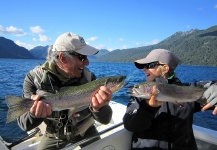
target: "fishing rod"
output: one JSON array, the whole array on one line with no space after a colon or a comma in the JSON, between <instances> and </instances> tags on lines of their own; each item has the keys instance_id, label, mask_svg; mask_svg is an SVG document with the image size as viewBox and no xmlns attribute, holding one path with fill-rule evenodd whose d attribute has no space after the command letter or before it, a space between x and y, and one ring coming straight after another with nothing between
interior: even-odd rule
<instances>
[{"instance_id":1,"label":"fishing rod","mask_svg":"<svg viewBox=\"0 0 217 150\"><path fill-rule=\"evenodd\" d=\"M64 150L73 149L82 144L84 144L92 140L100 137L100 135L104 134L114 129L119 127L119 126L123 125L123 122L119 122L121 123L115 124L115 125L108 128L102 131L101 131L94 135L86 138L73 144L70 144L60 150Z\"/></svg>"}]
</instances>

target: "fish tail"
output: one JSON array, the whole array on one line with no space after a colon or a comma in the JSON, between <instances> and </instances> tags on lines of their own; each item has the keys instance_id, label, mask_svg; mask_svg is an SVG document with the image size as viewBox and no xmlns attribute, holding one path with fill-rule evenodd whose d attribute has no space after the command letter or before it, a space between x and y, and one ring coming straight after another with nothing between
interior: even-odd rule
<instances>
[{"instance_id":1,"label":"fish tail","mask_svg":"<svg viewBox=\"0 0 217 150\"><path fill-rule=\"evenodd\" d=\"M22 105L25 104L26 100L29 100L31 104L32 103L31 105L35 102L30 99L22 98L23 97L11 96L6 96L5 98L8 108L9 108L7 114L7 119L6 123L9 123L13 121L20 116L29 110L31 108L25 107L27 105Z\"/></svg>"}]
</instances>

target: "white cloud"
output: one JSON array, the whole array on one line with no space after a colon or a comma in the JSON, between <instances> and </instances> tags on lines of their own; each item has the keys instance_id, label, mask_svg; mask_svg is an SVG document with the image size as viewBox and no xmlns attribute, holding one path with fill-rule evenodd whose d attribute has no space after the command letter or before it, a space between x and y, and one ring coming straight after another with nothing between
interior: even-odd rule
<instances>
[{"instance_id":1,"label":"white cloud","mask_svg":"<svg viewBox=\"0 0 217 150\"><path fill-rule=\"evenodd\" d=\"M39 26L31 26L30 29L32 33L37 34L38 34L39 38L40 39L33 38L33 41L36 41L34 42L38 41L43 42L47 42L51 40L46 36L41 34L41 33L46 32Z\"/></svg>"},{"instance_id":2,"label":"white cloud","mask_svg":"<svg viewBox=\"0 0 217 150\"><path fill-rule=\"evenodd\" d=\"M122 38L120 38L119 41L124 41L124 39Z\"/></svg>"},{"instance_id":3,"label":"white cloud","mask_svg":"<svg viewBox=\"0 0 217 150\"><path fill-rule=\"evenodd\" d=\"M128 48L127 45L122 45L122 49L127 49Z\"/></svg>"},{"instance_id":4,"label":"white cloud","mask_svg":"<svg viewBox=\"0 0 217 150\"><path fill-rule=\"evenodd\" d=\"M11 34L15 36L21 36L25 35L25 31L24 33L23 29L20 29L13 26L11 26L4 28L4 27L0 25L0 33L3 34Z\"/></svg>"},{"instance_id":5,"label":"white cloud","mask_svg":"<svg viewBox=\"0 0 217 150\"><path fill-rule=\"evenodd\" d=\"M117 48L109 48L106 50L112 51L116 49L119 49Z\"/></svg>"},{"instance_id":6,"label":"white cloud","mask_svg":"<svg viewBox=\"0 0 217 150\"><path fill-rule=\"evenodd\" d=\"M99 38L97 37L91 37L86 40L88 41L95 41Z\"/></svg>"},{"instance_id":7,"label":"white cloud","mask_svg":"<svg viewBox=\"0 0 217 150\"><path fill-rule=\"evenodd\" d=\"M103 44L101 44L95 47L98 49L106 49L106 46Z\"/></svg>"},{"instance_id":8,"label":"white cloud","mask_svg":"<svg viewBox=\"0 0 217 150\"><path fill-rule=\"evenodd\" d=\"M20 46L24 47L29 50L35 47L34 45L29 44L22 42L18 40L14 42L16 43L16 44Z\"/></svg>"},{"instance_id":9,"label":"white cloud","mask_svg":"<svg viewBox=\"0 0 217 150\"><path fill-rule=\"evenodd\" d=\"M189 29L192 27L189 25L187 25L186 28Z\"/></svg>"},{"instance_id":10,"label":"white cloud","mask_svg":"<svg viewBox=\"0 0 217 150\"><path fill-rule=\"evenodd\" d=\"M35 38L31 39L35 42L37 42L37 39Z\"/></svg>"},{"instance_id":11,"label":"white cloud","mask_svg":"<svg viewBox=\"0 0 217 150\"><path fill-rule=\"evenodd\" d=\"M45 31L39 26L33 26L31 27L30 28L31 32L37 34L43 33Z\"/></svg>"},{"instance_id":12,"label":"white cloud","mask_svg":"<svg viewBox=\"0 0 217 150\"><path fill-rule=\"evenodd\" d=\"M156 44L160 42L160 40L156 39L153 40L149 42L146 42L143 44L148 45L152 45Z\"/></svg>"},{"instance_id":13,"label":"white cloud","mask_svg":"<svg viewBox=\"0 0 217 150\"><path fill-rule=\"evenodd\" d=\"M137 46L143 44L140 42L135 42L135 46L136 44Z\"/></svg>"},{"instance_id":14,"label":"white cloud","mask_svg":"<svg viewBox=\"0 0 217 150\"><path fill-rule=\"evenodd\" d=\"M44 42L50 41L49 40L49 38L47 36L39 34L39 41Z\"/></svg>"}]
</instances>

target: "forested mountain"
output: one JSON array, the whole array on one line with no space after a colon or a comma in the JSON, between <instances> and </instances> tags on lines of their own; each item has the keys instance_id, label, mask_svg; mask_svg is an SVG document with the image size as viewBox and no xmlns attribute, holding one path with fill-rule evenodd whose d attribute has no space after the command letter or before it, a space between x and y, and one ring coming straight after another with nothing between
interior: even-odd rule
<instances>
[{"instance_id":1,"label":"forested mountain","mask_svg":"<svg viewBox=\"0 0 217 150\"><path fill-rule=\"evenodd\" d=\"M144 57L152 50L158 48L164 48L173 51L181 59L182 63L182 64L197 65L202 65L217 66L217 60L216 62L217 56L217 26L213 26L205 30L198 30L198 29L187 31L189 32L178 32L157 44L154 45L135 48L120 50L115 50L109 53L108 53L102 57L97 58L95 61L102 61L123 62L132 62L136 60Z\"/></svg>"},{"instance_id":2,"label":"forested mountain","mask_svg":"<svg viewBox=\"0 0 217 150\"><path fill-rule=\"evenodd\" d=\"M105 49L101 49L96 55L92 55L88 56L89 61L94 61L98 58L108 53L109 53L109 51Z\"/></svg>"},{"instance_id":3,"label":"forested mountain","mask_svg":"<svg viewBox=\"0 0 217 150\"><path fill-rule=\"evenodd\" d=\"M17 45L11 40L7 39L3 37L0 37L0 58L15 58L26 59L30 59L34 58L29 52L28 50L23 47L21 47Z\"/></svg>"},{"instance_id":4,"label":"forested mountain","mask_svg":"<svg viewBox=\"0 0 217 150\"><path fill-rule=\"evenodd\" d=\"M44 46L46 47L40 46L38 46L30 50L30 53L36 58L45 59L47 56L48 51L47 50L49 46Z\"/></svg>"},{"instance_id":5,"label":"forested mountain","mask_svg":"<svg viewBox=\"0 0 217 150\"><path fill-rule=\"evenodd\" d=\"M121 50L115 50L110 52L107 50L100 50L97 55L89 56L88 57L90 61L101 62L132 62L136 60L144 57L152 50L158 48L164 48L172 51L182 60L182 64L195 65L202 65L217 66L217 26L214 26L204 30L200 30L196 29L185 32L178 32L169 37L157 44L153 45ZM17 45L12 41L3 37L0 37L0 58L41 58L45 59L47 54L47 50L48 46L40 46L36 47L29 51L26 49Z\"/></svg>"}]
</instances>

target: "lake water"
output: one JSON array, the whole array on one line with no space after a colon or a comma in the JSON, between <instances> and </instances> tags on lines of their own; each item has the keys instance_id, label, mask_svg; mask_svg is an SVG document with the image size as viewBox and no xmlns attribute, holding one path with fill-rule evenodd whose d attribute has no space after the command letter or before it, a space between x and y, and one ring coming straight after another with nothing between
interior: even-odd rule
<instances>
[{"instance_id":1,"label":"lake water","mask_svg":"<svg viewBox=\"0 0 217 150\"><path fill-rule=\"evenodd\" d=\"M1 113L0 120L0 135L9 142L15 141L27 134L19 128L16 121L6 124L6 117L8 108L5 102L5 95L13 95L22 96L22 91L23 81L27 72L35 67L36 65L43 64L45 60L15 59L0 59L0 115ZM127 75L127 80L130 80L129 85L137 84L137 83L145 81L145 76L141 70L136 69L132 63L117 63L105 62L107 63L101 62L92 62L88 67L91 71L95 73L98 78L115 75ZM176 70L177 75L182 82L193 82L203 80L217 80L217 67L201 66L184 66L180 65ZM194 124L200 126L212 129L217 130L217 116L212 115L210 110L205 112L200 112L195 114L194 119ZM119 102L126 105L129 100L129 96L126 94L127 88L123 88L123 89L114 95L113 101Z\"/></svg>"}]
</instances>

